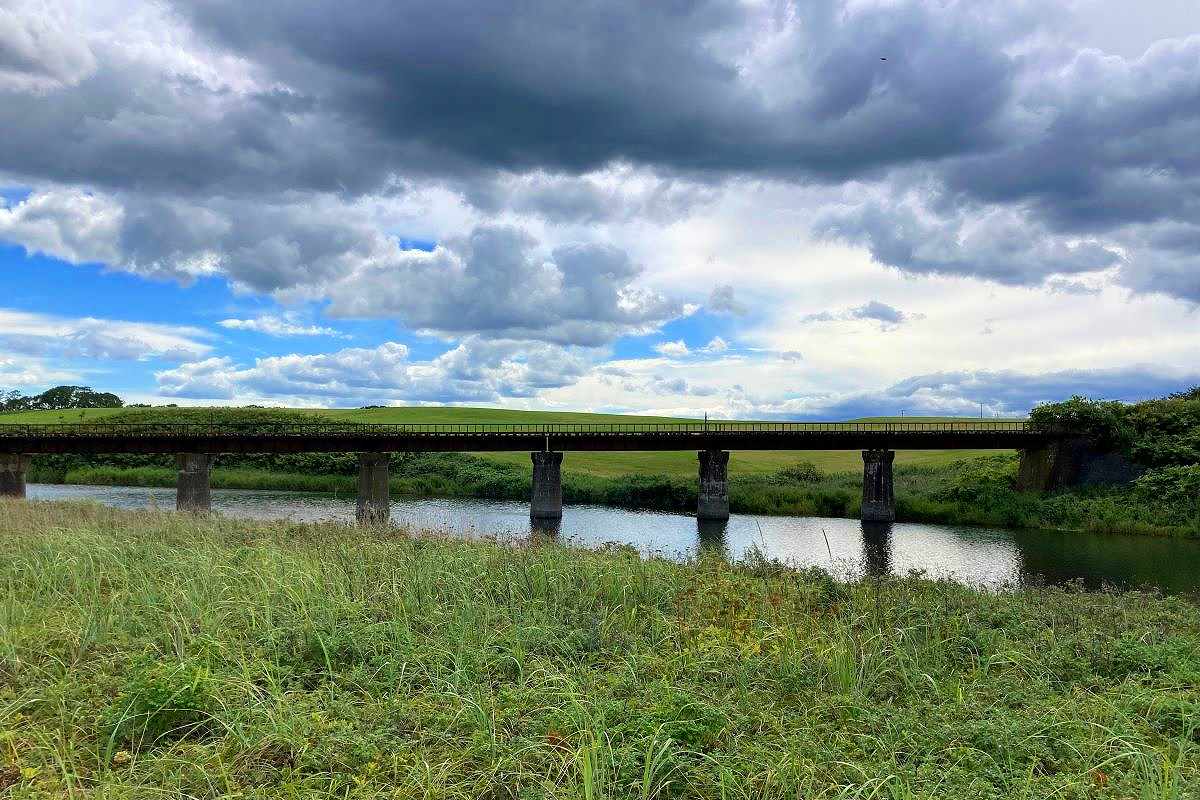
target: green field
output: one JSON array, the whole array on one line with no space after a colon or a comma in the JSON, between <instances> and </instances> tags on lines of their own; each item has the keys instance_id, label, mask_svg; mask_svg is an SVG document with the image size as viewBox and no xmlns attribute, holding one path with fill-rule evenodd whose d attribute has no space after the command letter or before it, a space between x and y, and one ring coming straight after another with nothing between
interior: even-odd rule
<instances>
[{"instance_id":1,"label":"green field","mask_svg":"<svg viewBox=\"0 0 1200 800\"><path fill-rule=\"evenodd\" d=\"M388 407L365 409L289 409L282 413L319 419L367 423L534 423L646 423L692 421L679 418L590 413L527 411L462 407ZM564 459L564 470L584 475L610 477L635 474L646 475L694 476L697 470L695 452L568 453ZM79 422L181 420L201 421L219 415L223 418L243 412L249 419L254 409L160 408L86 409L63 411L41 411L0 414L0 424L75 423ZM809 461L826 473L861 470L861 457L858 451L739 451L731 456L729 468L731 476L752 476L769 474L798 461ZM897 451L896 464L908 466L941 466L966 458L997 452L981 450ZM528 453L519 452L479 454L490 460L531 470ZM875 417L861 421L946 421L954 418L913 417Z\"/></svg>"},{"instance_id":2,"label":"green field","mask_svg":"<svg viewBox=\"0 0 1200 800\"><path fill-rule=\"evenodd\" d=\"M595 552L533 542L526 546L427 538L326 525L262 524L69 504L0 502L0 797L32 798L422 798L428 800L648 800L942 799L1186 800L1200 787L1200 615L1195 599L1043 588L993 593L910 577L841 584L818 570L794 571L757 559L733 566L714 556L686 564L640 559L628 549Z\"/></svg>"}]
</instances>

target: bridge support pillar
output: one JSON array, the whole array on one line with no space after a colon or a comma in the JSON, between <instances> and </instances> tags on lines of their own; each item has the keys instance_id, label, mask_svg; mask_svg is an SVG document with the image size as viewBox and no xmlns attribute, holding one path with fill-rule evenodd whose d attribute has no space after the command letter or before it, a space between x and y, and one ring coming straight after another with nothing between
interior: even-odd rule
<instances>
[{"instance_id":1,"label":"bridge support pillar","mask_svg":"<svg viewBox=\"0 0 1200 800\"><path fill-rule=\"evenodd\" d=\"M562 517L562 500L561 467L564 453L553 451L534 451L530 453L533 466L531 505L530 514L533 519L557 519Z\"/></svg>"},{"instance_id":2,"label":"bridge support pillar","mask_svg":"<svg viewBox=\"0 0 1200 800\"><path fill-rule=\"evenodd\" d=\"M370 527L387 526L390 521L389 453L358 453L359 471L357 490L356 520L359 525Z\"/></svg>"},{"instance_id":3,"label":"bridge support pillar","mask_svg":"<svg viewBox=\"0 0 1200 800\"><path fill-rule=\"evenodd\" d=\"M31 459L30 455L20 454L0 454L0 497L26 498L26 475Z\"/></svg>"},{"instance_id":4,"label":"bridge support pillar","mask_svg":"<svg viewBox=\"0 0 1200 800\"><path fill-rule=\"evenodd\" d=\"M699 487L697 509L697 518L703 520L724 520L730 518L727 473L729 451L715 450L699 451Z\"/></svg>"},{"instance_id":5,"label":"bridge support pillar","mask_svg":"<svg viewBox=\"0 0 1200 800\"><path fill-rule=\"evenodd\" d=\"M886 450L863 450L862 455L864 464L862 501L861 506L861 520L869 522L891 522L895 520L895 505L893 487L893 471L894 451Z\"/></svg>"},{"instance_id":6,"label":"bridge support pillar","mask_svg":"<svg viewBox=\"0 0 1200 800\"><path fill-rule=\"evenodd\" d=\"M205 453L177 454L176 461L178 470L176 510L181 512L200 513L208 513L211 507L210 470L214 455Z\"/></svg>"}]
</instances>

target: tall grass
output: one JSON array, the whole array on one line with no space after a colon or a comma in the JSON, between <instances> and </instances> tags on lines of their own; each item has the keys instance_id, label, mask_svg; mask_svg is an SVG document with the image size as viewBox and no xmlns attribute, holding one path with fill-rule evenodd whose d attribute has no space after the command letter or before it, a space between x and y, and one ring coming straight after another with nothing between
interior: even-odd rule
<instances>
[{"instance_id":1,"label":"tall grass","mask_svg":"<svg viewBox=\"0 0 1200 800\"><path fill-rule=\"evenodd\" d=\"M839 584L820 571L793 571L756 558L744 563L647 561L624 549L601 552L419 537L403 532L248 522L107 509L95 505L0 502L0 780L13 797L415 797L476 798L1191 797L1200 782L1200 615L1193 599L1142 594L1088 594L1051 589L992 594L915 578Z\"/></svg>"}]
</instances>

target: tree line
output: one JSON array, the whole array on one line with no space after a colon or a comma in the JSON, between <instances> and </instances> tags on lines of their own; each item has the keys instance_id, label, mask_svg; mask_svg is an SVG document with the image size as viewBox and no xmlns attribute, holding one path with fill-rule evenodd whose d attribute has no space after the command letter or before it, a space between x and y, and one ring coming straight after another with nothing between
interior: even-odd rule
<instances>
[{"instance_id":1,"label":"tree line","mask_svg":"<svg viewBox=\"0 0 1200 800\"><path fill-rule=\"evenodd\" d=\"M17 390L0 393L0 412L7 412L93 408L121 408L124 404L122 399L114 393L97 391L86 386L60 385L35 395L26 395Z\"/></svg>"}]
</instances>

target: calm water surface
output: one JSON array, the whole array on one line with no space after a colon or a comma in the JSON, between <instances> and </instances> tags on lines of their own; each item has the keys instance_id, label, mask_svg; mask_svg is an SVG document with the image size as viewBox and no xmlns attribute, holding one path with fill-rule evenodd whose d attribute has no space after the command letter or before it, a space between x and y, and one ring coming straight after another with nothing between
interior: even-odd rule
<instances>
[{"instance_id":1,"label":"calm water surface","mask_svg":"<svg viewBox=\"0 0 1200 800\"><path fill-rule=\"evenodd\" d=\"M1078 581L1091 588L1106 585L1128 588L1151 586L1170 592L1200 592L1200 541L1146 537L1024 531L915 523L877 524L844 519L735 515L726 523L702 523L684 514L633 511L595 506L567 506L557 536L564 542L592 547L612 542L632 545L643 553L685 558L706 547L736 560L755 548L767 556L801 566L818 566L842 577L923 572L932 577L948 577L970 584L995 588L1032 583L1063 583ZM527 503L462 499L399 499L392 503L392 519L396 524L472 537L526 538L531 534ZM351 522L354 517L354 498L320 494L251 490L213 490L213 511L239 518ZM175 489L30 484L27 494L31 500L93 500L119 508L174 508Z\"/></svg>"}]
</instances>

